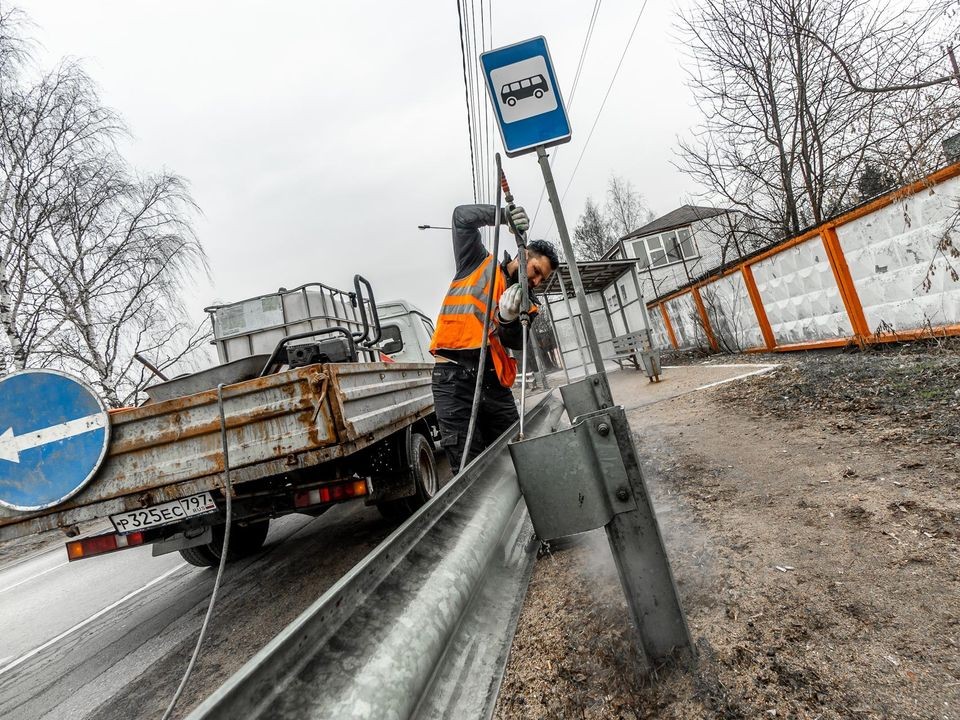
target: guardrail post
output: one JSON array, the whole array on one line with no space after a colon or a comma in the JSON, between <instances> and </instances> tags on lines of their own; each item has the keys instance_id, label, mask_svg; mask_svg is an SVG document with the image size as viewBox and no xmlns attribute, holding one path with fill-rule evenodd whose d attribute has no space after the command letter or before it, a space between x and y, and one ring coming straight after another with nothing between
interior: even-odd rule
<instances>
[{"instance_id":1,"label":"guardrail post","mask_svg":"<svg viewBox=\"0 0 960 720\"><path fill-rule=\"evenodd\" d=\"M741 267L742 275L761 331L765 346L769 350L773 350L776 346L776 340L763 305L750 264L744 263Z\"/></svg>"},{"instance_id":2,"label":"guardrail post","mask_svg":"<svg viewBox=\"0 0 960 720\"><path fill-rule=\"evenodd\" d=\"M571 428L508 445L536 534L545 541L604 527L642 650L649 666L672 656L692 663L695 654L649 494L640 469L630 427L623 407L610 405L610 399L592 377L560 389L569 415L574 418Z\"/></svg>"}]
</instances>

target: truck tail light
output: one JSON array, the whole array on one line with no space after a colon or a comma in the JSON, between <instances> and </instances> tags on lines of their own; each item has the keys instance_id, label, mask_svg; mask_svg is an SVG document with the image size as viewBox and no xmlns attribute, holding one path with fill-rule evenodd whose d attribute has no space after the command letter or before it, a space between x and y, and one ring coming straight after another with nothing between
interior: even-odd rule
<instances>
[{"instance_id":1,"label":"truck tail light","mask_svg":"<svg viewBox=\"0 0 960 720\"><path fill-rule=\"evenodd\" d=\"M308 490L297 492L294 497L295 508L305 507L322 504L334 503L358 497L367 496L370 492L367 479L354 479L348 481L335 483Z\"/></svg>"},{"instance_id":2,"label":"truck tail light","mask_svg":"<svg viewBox=\"0 0 960 720\"><path fill-rule=\"evenodd\" d=\"M77 540L66 543L66 547L69 561L76 560L112 552L126 548L144 544L144 537L140 531L125 535L114 533L107 533Z\"/></svg>"}]
</instances>

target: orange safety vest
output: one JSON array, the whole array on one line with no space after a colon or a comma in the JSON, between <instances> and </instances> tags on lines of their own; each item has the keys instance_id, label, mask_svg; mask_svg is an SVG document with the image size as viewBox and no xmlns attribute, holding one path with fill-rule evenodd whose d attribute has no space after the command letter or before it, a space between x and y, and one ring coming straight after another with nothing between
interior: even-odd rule
<instances>
[{"instance_id":1,"label":"orange safety vest","mask_svg":"<svg viewBox=\"0 0 960 720\"><path fill-rule=\"evenodd\" d=\"M479 349L481 345L484 316L489 288L488 282L489 264L494 260L490 254L468 277L455 280L451 283L443 303L429 351L436 355L438 350L452 350ZM503 387L512 387L517 373L516 361L508 355L496 334L495 314L499 299L505 289L506 284L499 267L495 273L493 300L489 330L488 352L492 358L498 378Z\"/></svg>"}]
</instances>

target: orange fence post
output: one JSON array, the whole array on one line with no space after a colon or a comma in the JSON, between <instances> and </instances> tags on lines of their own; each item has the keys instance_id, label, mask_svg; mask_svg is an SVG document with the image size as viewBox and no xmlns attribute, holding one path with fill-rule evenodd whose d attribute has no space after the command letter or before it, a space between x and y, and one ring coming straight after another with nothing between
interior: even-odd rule
<instances>
[{"instance_id":1,"label":"orange fence post","mask_svg":"<svg viewBox=\"0 0 960 720\"><path fill-rule=\"evenodd\" d=\"M762 335L766 349L773 350L776 346L776 340L771 327L762 302L750 264L744 263L741 267L741 271L744 279L744 283L747 289Z\"/></svg>"},{"instance_id":2,"label":"orange fence post","mask_svg":"<svg viewBox=\"0 0 960 720\"><path fill-rule=\"evenodd\" d=\"M670 340L674 347L674 348L679 349L679 345L665 307L665 303L661 302L659 305L667 333Z\"/></svg>"},{"instance_id":3,"label":"orange fence post","mask_svg":"<svg viewBox=\"0 0 960 720\"><path fill-rule=\"evenodd\" d=\"M694 301L703 325L704 330L711 348L716 351L720 349L714 334L707 315L706 310L701 297L697 286L693 286L691 290Z\"/></svg>"},{"instance_id":4,"label":"orange fence post","mask_svg":"<svg viewBox=\"0 0 960 720\"><path fill-rule=\"evenodd\" d=\"M821 235L833 273L852 327L856 342L862 345L871 335L864 312L837 235L835 225L826 225L821 230Z\"/></svg>"}]
</instances>

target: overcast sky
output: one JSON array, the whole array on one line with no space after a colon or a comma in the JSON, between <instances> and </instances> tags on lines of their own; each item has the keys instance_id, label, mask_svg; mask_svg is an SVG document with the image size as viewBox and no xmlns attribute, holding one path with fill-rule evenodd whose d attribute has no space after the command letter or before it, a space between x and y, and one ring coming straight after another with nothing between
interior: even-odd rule
<instances>
[{"instance_id":1,"label":"overcast sky","mask_svg":"<svg viewBox=\"0 0 960 720\"><path fill-rule=\"evenodd\" d=\"M194 223L211 262L212 284L202 280L190 302L200 308L213 300L232 301L316 280L348 288L356 271L368 277L382 300L404 297L434 316L454 270L448 232L417 230L419 224L448 225L453 206L473 200L456 2L230 2L98 0L20 0L17 4L32 18L42 65L67 55L79 58L100 87L104 102L122 114L134 135L124 153L141 172L166 168L187 178L202 214ZM658 216L690 200L697 187L671 165L678 140L698 119L683 78L681 45L675 38L676 4L649 0L615 85L563 204L571 232L588 196L602 201L611 172L630 180ZM603 1L571 111L572 141L560 149L554 168L561 192L567 185L642 3L637 1ZM561 87L568 96L594 3L584 0L529 0L492 5L494 47L542 34L547 38ZM533 214L543 185L535 155L505 160L505 169L517 199ZM545 199L531 236L544 236L552 223Z\"/></svg>"}]
</instances>

